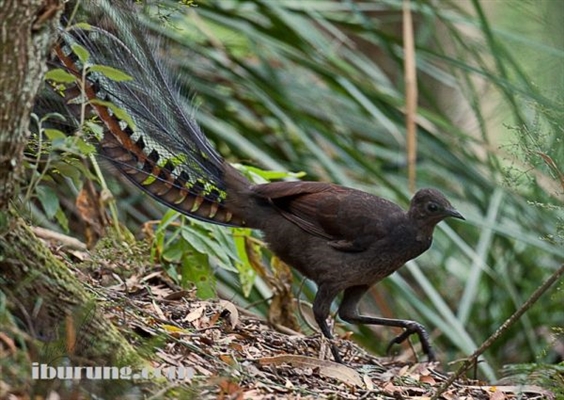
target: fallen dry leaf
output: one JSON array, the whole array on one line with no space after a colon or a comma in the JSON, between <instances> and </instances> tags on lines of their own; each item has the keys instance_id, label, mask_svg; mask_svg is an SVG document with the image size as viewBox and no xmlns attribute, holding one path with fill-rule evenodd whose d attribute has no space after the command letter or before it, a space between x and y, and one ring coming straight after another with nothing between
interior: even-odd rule
<instances>
[{"instance_id":1,"label":"fallen dry leaf","mask_svg":"<svg viewBox=\"0 0 564 400\"><path fill-rule=\"evenodd\" d=\"M159 305L154 302L153 301L152 306L154 311L157 317L162 320L167 320L167 319L164 313Z\"/></svg>"},{"instance_id":2,"label":"fallen dry leaf","mask_svg":"<svg viewBox=\"0 0 564 400\"><path fill-rule=\"evenodd\" d=\"M373 383L371 378L367 375L363 375L363 381L367 390L372 391L374 390L374 383Z\"/></svg>"},{"instance_id":3,"label":"fallen dry leaf","mask_svg":"<svg viewBox=\"0 0 564 400\"><path fill-rule=\"evenodd\" d=\"M261 365L280 365L285 363L298 368L310 368L318 370L319 375L336 379L344 383L360 387L364 387L363 381L359 373L353 369L341 364L336 363L331 361L321 360L315 358L295 355L281 355L283 356L265 357L258 360Z\"/></svg>"},{"instance_id":4,"label":"fallen dry leaf","mask_svg":"<svg viewBox=\"0 0 564 400\"><path fill-rule=\"evenodd\" d=\"M238 383L232 381L227 379L222 379L219 384L220 389L220 393L218 395L218 399L222 400L227 399L242 400L244 392L243 393L243 388L240 387Z\"/></svg>"},{"instance_id":5,"label":"fallen dry leaf","mask_svg":"<svg viewBox=\"0 0 564 400\"><path fill-rule=\"evenodd\" d=\"M501 391L497 391L490 393L490 395L489 400L505 400L506 398L505 394Z\"/></svg>"},{"instance_id":6,"label":"fallen dry leaf","mask_svg":"<svg viewBox=\"0 0 564 400\"><path fill-rule=\"evenodd\" d=\"M553 393L539 386L533 385L521 385L487 386L483 386L469 385L465 387L470 389L474 389L483 390L490 393L501 392L505 394L511 394L513 398L514 395L533 394L541 396L544 396L543 399L551 400L555 398Z\"/></svg>"},{"instance_id":7,"label":"fallen dry leaf","mask_svg":"<svg viewBox=\"0 0 564 400\"><path fill-rule=\"evenodd\" d=\"M188 333L184 329L177 327L173 325L166 324L162 324L161 327L163 329L168 333L174 336L175 337L180 337L181 334L186 333Z\"/></svg>"},{"instance_id":8,"label":"fallen dry leaf","mask_svg":"<svg viewBox=\"0 0 564 400\"><path fill-rule=\"evenodd\" d=\"M430 375L422 375L419 379L420 382L429 384L433 385L436 384L436 380Z\"/></svg>"},{"instance_id":9,"label":"fallen dry leaf","mask_svg":"<svg viewBox=\"0 0 564 400\"><path fill-rule=\"evenodd\" d=\"M171 293L163 297L165 300L169 300L171 301L175 300L179 300L183 298L188 298L192 296L192 292L184 290L180 290Z\"/></svg>"},{"instance_id":10,"label":"fallen dry leaf","mask_svg":"<svg viewBox=\"0 0 564 400\"><path fill-rule=\"evenodd\" d=\"M201 317L205 309L205 307L201 306L203 307L196 308L196 309L192 311L187 315L183 319L184 322L193 322Z\"/></svg>"},{"instance_id":11,"label":"fallen dry leaf","mask_svg":"<svg viewBox=\"0 0 564 400\"><path fill-rule=\"evenodd\" d=\"M224 311L221 313L225 312L228 314L227 316L229 320L230 326L233 330L235 328L239 320L239 313L235 305L232 303L228 301L224 300L220 300L220 304Z\"/></svg>"},{"instance_id":12,"label":"fallen dry leaf","mask_svg":"<svg viewBox=\"0 0 564 400\"><path fill-rule=\"evenodd\" d=\"M97 191L91 180L85 180L82 188L78 194L75 202L77 212L84 224L85 229L84 233L86 238L87 248L92 249L99 239L105 235L106 227L109 223L109 219L105 210L101 193Z\"/></svg>"},{"instance_id":13,"label":"fallen dry leaf","mask_svg":"<svg viewBox=\"0 0 564 400\"><path fill-rule=\"evenodd\" d=\"M406 365L402 367L398 373L398 376L405 376L408 372L411 366L410 365Z\"/></svg>"},{"instance_id":14,"label":"fallen dry leaf","mask_svg":"<svg viewBox=\"0 0 564 400\"><path fill-rule=\"evenodd\" d=\"M220 359L225 363L232 366L236 364L236 360L231 355L227 354L220 354Z\"/></svg>"},{"instance_id":15,"label":"fallen dry leaf","mask_svg":"<svg viewBox=\"0 0 564 400\"><path fill-rule=\"evenodd\" d=\"M384 385L382 389L386 392L392 394L393 394L396 392L401 392L402 390L402 388L395 385L394 384L392 381L390 381Z\"/></svg>"}]
</instances>

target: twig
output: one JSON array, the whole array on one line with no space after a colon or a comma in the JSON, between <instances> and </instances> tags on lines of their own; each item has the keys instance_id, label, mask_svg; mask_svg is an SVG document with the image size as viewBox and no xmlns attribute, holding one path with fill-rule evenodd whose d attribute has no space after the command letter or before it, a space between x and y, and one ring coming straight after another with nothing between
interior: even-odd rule
<instances>
[{"instance_id":1,"label":"twig","mask_svg":"<svg viewBox=\"0 0 564 400\"><path fill-rule=\"evenodd\" d=\"M302 302L300 298L300 297L302 293L304 284L307 278L304 277L301 282L298 291L297 301L297 305L298 313L300 317L304 322L313 332L320 333L320 331L310 323L310 322L305 316L302 309Z\"/></svg>"},{"instance_id":2,"label":"twig","mask_svg":"<svg viewBox=\"0 0 564 400\"><path fill-rule=\"evenodd\" d=\"M416 120L418 96L417 87L416 61L413 25L410 1L404 0L403 5L403 30L404 52L404 66L405 70L404 74L404 78L406 94L406 122L408 174L409 188L411 192L415 192L416 175L417 139L417 129Z\"/></svg>"},{"instance_id":3,"label":"twig","mask_svg":"<svg viewBox=\"0 0 564 400\"><path fill-rule=\"evenodd\" d=\"M34 234L38 237L48 241L56 241L60 243L64 246L74 249L83 251L87 251L87 247L84 243L77 239L61 233L52 231L41 227L32 227Z\"/></svg>"},{"instance_id":4,"label":"twig","mask_svg":"<svg viewBox=\"0 0 564 400\"><path fill-rule=\"evenodd\" d=\"M449 379L440 386L436 393L432 396L431 400L436 400L447 390L450 385L464 373L470 369L472 365L476 363L479 356L482 354L519 319L564 273L564 264L562 264L529 298L516 312L512 315L467 359Z\"/></svg>"}]
</instances>

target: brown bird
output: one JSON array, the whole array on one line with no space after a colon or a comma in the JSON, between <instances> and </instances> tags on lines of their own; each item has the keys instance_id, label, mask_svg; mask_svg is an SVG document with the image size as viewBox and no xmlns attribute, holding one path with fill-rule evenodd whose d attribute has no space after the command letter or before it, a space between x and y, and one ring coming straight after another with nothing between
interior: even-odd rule
<instances>
[{"instance_id":1,"label":"brown bird","mask_svg":"<svg viewBox=\"0 0 564 400\"><path fill-rule=\"evenodd\" d=\"M252 185L237 176L230 168L226 168L227 196L226 205L250 226L262 230L269 245L274 253L305 276L317 283L318 289L313 305L314 317L324 336L332 338L326 319L329 315L332 302L339 293L345 292L338 311L340 318L351 323L401 327L406 329L389 344L400 343L416 332L419 337L424 352L432 362L435 358L425 327L415 321L383 318L360 315L357 309L359 300L371 286L397 270L407 262L425 252L431 245L434 228L439 222L448 217L464 219L452 206L442 193L434 189L421 189L415 195L407 212L388 200L357 190L332 184L313 182L279 182L260 185ZM336 361L342 361L337 349L333 344L332 351Z\"/></svg>"},{"instance_id":2,"label":"brown bird","mask_svg":"<svg viewBox=\"0 0 564 400\"><path fill-rule=\"evenodd\" d=\"M263 231L270 248L279 257L319 286L313 305L315 319L325 337L333 338L327 322L332 302L341 291L345 293L339 308L339 316L344 320L353 323L404 327L404 331L389 344L401 343L412 334L418 334L424 352L431 361L435 358L426 329L418 322L360 315L357 310L358 301L370 287L428 249L431 245L434 226L447 217L463 218L438 190L422 189L414 195L407 213L392 202L362 191L327 183L311 182L279 182L255 185L223 159L214 149L186 110L166 67L153 55L158 53L147 42L132 13L122 12L110 5L101 11L109 13L105 21L111 32L99 27L77 27L61 32L61 40L56 50L58 64L81 80L83 69L88 71L84 90L91 111L95 112L106 126L99 146L101 155L112 161L123 174L143 190L162 203L192 217L221 225L250 227ZM114 79L98 69L89 70L89 65L105 65L123 72L132 79ZM89 55L87 66L74 52L76 48L85 49ZM334 359L341 361L338 349L332 344Z\"/></svg>"}]
</instances>

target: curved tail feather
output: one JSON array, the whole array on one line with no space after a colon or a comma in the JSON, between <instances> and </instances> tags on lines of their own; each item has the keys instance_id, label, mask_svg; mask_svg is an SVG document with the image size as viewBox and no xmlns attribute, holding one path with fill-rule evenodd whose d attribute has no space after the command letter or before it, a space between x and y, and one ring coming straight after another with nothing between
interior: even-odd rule
<instances>
[{"instance_id":1,"label":"curved tail feather","mask_svg":"<svg viewBox=\"0 0 564 400\"><path fill-rule=\"evenodd\" d=\"M226 169L233 170L211 146L194 120L187 113L166 69L154 56L155 50L148 43L145 33L140 30L132 15L121 12L114 5L108 6L106 0L98 3L103 10L108 28L80 25L62 32L60 42L54 51L62 67L76 77L78 87L82 86L82 93L68 102L85 101L104 124L104 134L100 142L100 154L111 161L129 180L162 203L180 212L195 218L218 224L233 226L246 226L243 217L229 208L227 200L229 185L225 178ZM250 184L245 178L233 180L234 191ZM75 87L68 88L67 97L72 93L80 93Z\"/></svg>"}]
</instances>

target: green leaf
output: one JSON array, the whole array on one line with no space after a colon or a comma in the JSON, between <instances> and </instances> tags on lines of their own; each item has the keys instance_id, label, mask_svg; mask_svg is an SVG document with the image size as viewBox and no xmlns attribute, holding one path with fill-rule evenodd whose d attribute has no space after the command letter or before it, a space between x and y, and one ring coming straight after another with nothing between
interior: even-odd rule
<instances>
[{"instance_id":1,"label":"green leaf","mask_svg":"<svg viewBox=\"0 0 564 400\"><path fill-rule=\"evenodd\" d=\"M103 138L104 132L104 127L98 123L96 123L92 121L87 121L86 120L85 125L86 126L88 131L89 131L95 136L97 140L101 140Z\"/></svg>"},{"instance_id":2,"label":"green leaf","mask_svg":"<svg viewBox=\"0 0 564 400\"><path fill-rule=\"evenodd\" d=\"M92 65L87 69L90 71L98 72L102 74L109 79L117 82L134 80L131 76L124 72L118 69L109 66L101 65Z\"/></svg>"},{"instance_id":3,"label":"green leaf","mask_svg":"<svg viewBox=\"0 0 564 400\"><path fill-rule=\"evenodd\" d=\"M162 218L159 225L158 230L165 230L168 226L176 221L180 218L181 214L176 211L172 209L168 209Z\"/></svg>"},{"instance_id":4,"label":"green leaf","mask_svg":"<svg viewBox=\"0 0 564 400\"><path fill-rule=\"evenodd\" d=\"M181 278L174 264L171 264L165 263L164 268L169 276L173 279L175 283L181 285Z\"/></svg>"},{"instance_id":5,"label":"green leaf","mask_svg":"<svg viewBox=\"0 0 564 400\"><path fill-rule=\"evenodd\" d=\"M181 273L183 286L186 287L188 282L193 283L197 289L197 294L199 298L208 299L216 297L215 280L212 269L209 264L207 255L196 252L191 252L191 255L184 258L182 262Z\"/></svg>"},{"instance_id":6,"label":"green leaf","mask_svg":"<svg viewBox=\"0 0 564 400\"><path fill-rule=\"evenodd\" d=\"M185 225L180 228L180 233L185 242L194 248L198 252L204 254L208 253L210 247L206 243L207 238L202 236L198 231L194 229L189 225Z\"/></svg>"},{"instance_id":7,"label":"green leaf","mask_svg":"<svg viewBox=\"0 0 564 400\"><path fill-rule=\"evenodd\" d=\"M76 82L77 78L75 76L60 68L56 68L58 69L53 69L48 71L45 75L45 79L60 83L72 83Z\"/></svg>"},{"instance_id":8,"label":"green leaf","mask_svg":"<svg viewBox=\"0 0 564 400\"><path fill-rule=\"evenodd\" d=\"M88 31L90 31L92 28L93 27L89 24L85 22L80 22L75 24L71 27L74 29L80 29Z\"/></svg>"},{"instance_id":9,"label":"green leaf","mask_svg":"<svg viewBox=\"0 0 564 400\"><path fill-rule=\"evenodd\" d=\"M72 179L75 182L80 182L84 176L74 163L71 161L67 162L63 161L59 161L53 165L53 169L64 177Z\"/></svg>"},{"instance_id":10,"label":"green leaf","mask_svg":"<svg viewBox=\"0 0 564 400\"><path fill-rule=\"evenodd\" d=\"M122 120L127 123L132 130L135 130L135 124L133 120L126 111L122 109L116 105L110 102L97 99L92 99L90 102L93 104L97 104L108 108L114 113L116 117Z\"/></svg>"},{"instance_id":11,"label":"green leaf","mask_svg":"<svg viewBox=\"0 0 564 400\"><path fill-rule=\"evenodd\" d=\"M238 169L245 171L252 175L255 175L262 178L267 181L287 179L288 178L303 178L307 173L302 171L298 172L274 171L264 170L256 167L250 166L240 166Z\"/></svg>"},{"instance_id":12,"label":"green leaf","mask_svg":"<svg viewBox=\"0 0 564 400\"><path fill-rule=\"evenodd\" d=\"M239 232L233 228L228 228L207 224L212 230L213 239L223 248L226 255L230 260L229 262L235 263L240 261L239 256L237 250L235 246L235 232ZM250 232L250 230L243 229L243 231Z\"/></svg>"},{"instance_id":13,"label":"green leaf","mask_svg":"<svg viewBox=\"0 0 564 400\"><path fill-rule=\"evenodd\" d=\"M251 231L249 229L239 228L233 228L233 236L238 256L240 261L235 264L239 273L239 280L245 297L248 297L254 285L257 274L256 272L250 263L245 244L245 238L249 236ZM256 251L260 254L260 250L258 246L254 246Z\"/></svg>"},{"instance_id":14,"label":"green leaf","mask_svg":"<svg viewBox=\"0 0 564 400\"><path fill-rule=\"evenodd\" d=\"M162 253L162 259L168 262L178 262L182 260L186 255L186 249L185 244L182 240L178 240L169 245L165 247Z\"/></svg>"},{"instance_id":15,"label":"green leaf","mask_svg":"<svg viewBox=\"0 0 564 400\"><path fill-rule=\"evenodd\" d=\"M232 245L221 245L217 240L217 231L225 228L214 227L208 224L194 221L190 221L191 223L182 227L181 234L184 239L199 252L214 258L217 262L219 267L230 271L237 272L231 259L237 260L237 256L235 252L230 249L234 246ZM210 231L214 232L214 236L210 236ZM230 257L229 253L230 251L234 252Z\"/></svg>"},{"instance_id":16,"label":"green leaf","mask_svg":"<svg viewBox=\"0 0 564 400\"><path fill-rule=\"evenodd\" d=\"M47 138L52 141L57 140L63 140L67 138L67 135L61 131L56 129L46 129L43 131Z\"/></svg>"},{"instance_id":17,"label":"green leaf","mask_svg":"<svg viewBox=\"0 0 564 400\"><path fill-rule=\"evenodd\" d=\"M152 244L151 251L151 255L153 259L156 259L157 255L163 256L163 254L168 246L173 242L169 241L167 243L167 230L168 226L178 220L180 214L174 210L170 209L169 208L162 218L155 231L155 236Z\"/></svg>"},{"instance_id":18,"label":"green leaf","mask_svg":"<svg viewBox=\"0 0 564 400\"><path fill-rule=\"evenodd\" d=\"M67 233L69 232L68 220L64 212L61 208L58 208L58 209L55 214L55 217L57 221L64 231Z\"/></svg>"},{"instance_id":19,"label":"green leaf","mask_svg":"<svg viewBox=\"0 0 564 400\"><path fill-rule=\"evenodd\" d=\"M95 146L94 146L81 138L77 140L76 139L75 145L81 154L86 156L91 154L95 152L96 150Z\"/></svg>"},{"instance_id":20,"label":"green leaf","mask_svg":"<svg viewBox=\"0 0 564 400\"><path fill-rule=\"evenodd\" d=\"M63 115L59 113L55 112L49 112L51 113L47 113L42 116L40 122L43 123L46 121L52 120L63 121L63 122L67 120L67 118Z\"/></svg>"},{"instance_id":21,"label":"green leaf","mask_svg":"<svg viewBox=\"0 0 564 400\"><path fill-rule=\"evenodd\" d=\"M89 54L88 50L84 47L78 44L75 43L71 45L72 52L73 51L74 52L82 63L85 64L87 63L89 58Z\"/></svg>"},{"instance_id":22,"label":"green leaf","mask_svg":"<svg viewBox=\"0 0 564 400\"><path fill-rule=\"evenodd\" d=\"M52 188L45 186L38 186L36 189L37 196L43 208L48 219L52 219L60 208L59 201L57 194Z\"/></svg>"}]
</instances>

